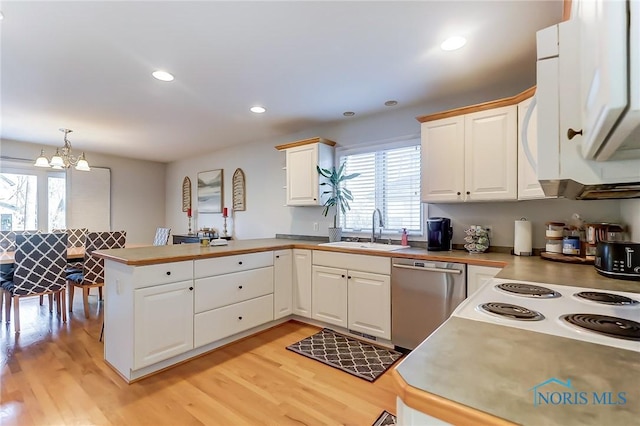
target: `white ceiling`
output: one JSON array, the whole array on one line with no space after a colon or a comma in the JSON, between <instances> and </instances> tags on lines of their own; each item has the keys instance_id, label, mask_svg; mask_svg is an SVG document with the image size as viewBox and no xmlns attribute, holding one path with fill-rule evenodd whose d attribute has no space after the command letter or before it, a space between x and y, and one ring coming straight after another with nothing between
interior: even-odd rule
<instances>
[{"instance_id":1,"label":"white ceiling","mask_svg":"<svg viewBox=\"0 0 640 426\"><path fill-rule=\"evenodd\" d=\"M311 127L348 120L383 111L385 100L397 100L399 108L500 84L505 79L521 78L524 85L535 81L535 31L560 21L563 1L431 1L407 2L317 1L275 2L99 1L4 1L0 5L4 18L1 22L1 138L57 146L62 144L61 126L75 130L70 136L74 151L83 150L165 162L188 157L221 147L291 134ZM469 41L462 50L443 53L438 44L452 34L464 35ZM176 75L172 83L156 81L150 73L160 68ZM259 116L248 111L250 105L264 105L268 112ZM343 111L356 111L355 117L344 118Z\"/></svg>"}]
</instances>

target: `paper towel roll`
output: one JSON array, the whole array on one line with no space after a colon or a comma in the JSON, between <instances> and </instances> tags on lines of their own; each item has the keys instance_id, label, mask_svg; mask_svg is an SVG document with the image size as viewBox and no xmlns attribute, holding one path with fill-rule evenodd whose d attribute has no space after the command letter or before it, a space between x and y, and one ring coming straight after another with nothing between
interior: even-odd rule
<instances>
[{"instance_id":1,"label":"paper towel roll","mask_svg":"<svg viewBox=\"0 0 640 426\"><path fill-rule=\"evenodd\" d=\"M532 254L532 231L531 222L530 222L523 218L523 219L515 221L514 244L514 255L523 255L528 256Z\"/></svg>"}]
</instances>

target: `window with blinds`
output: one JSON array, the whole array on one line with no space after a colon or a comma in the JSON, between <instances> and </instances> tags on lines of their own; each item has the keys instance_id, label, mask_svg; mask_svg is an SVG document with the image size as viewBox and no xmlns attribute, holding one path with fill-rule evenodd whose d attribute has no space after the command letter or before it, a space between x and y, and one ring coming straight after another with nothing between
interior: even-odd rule
<instances>
[{"instance_id":1,"label":"window with blinds","mask_svg":"<svg viewBox=\"0 0 640 426\"><path fill-rule=\"evenodd\" d=\"M340 225L346 232L371 231L373 210L377 207L381 211L384 224L383 231L388 233L401 232L404 227L409 232L422 233L420 189L420 148L419 140L417 145L340 156L340 163L345 163L345 174L360 173L358 177L344 183L345 188L351 191L354 199L350 202L351 210L340 217Z\"/></svg>"}]
</instances>

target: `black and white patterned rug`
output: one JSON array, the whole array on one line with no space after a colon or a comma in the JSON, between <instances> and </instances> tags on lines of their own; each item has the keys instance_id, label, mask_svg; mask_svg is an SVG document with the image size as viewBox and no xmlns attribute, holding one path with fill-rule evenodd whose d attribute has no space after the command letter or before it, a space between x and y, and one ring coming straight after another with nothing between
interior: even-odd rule
<instances>
[{"instance_id":1,"label":"black and white patterned rug","mask_svg":"<svg viewBox=\"0 0 640 426\"><path fill-rule=\"evenodd\" d=\"M399 352L380 347L336 333L332 330L325 328L319 332L287 347L287 349L344 371L368 381L373 382L398 360L404 355Z\"/></svg>"},{"instance_id":2,"label":"black and white patterned rug","mask_svg":"<svg viewBox=\"0 0 640 426\"><path fill-rule=\"evenodd\" d=\"M380 415L373 424L372 426L390 426L395 425L397 424L397 420L396 416L392 414L385 410Z\"/></svg>"}]
</instances>

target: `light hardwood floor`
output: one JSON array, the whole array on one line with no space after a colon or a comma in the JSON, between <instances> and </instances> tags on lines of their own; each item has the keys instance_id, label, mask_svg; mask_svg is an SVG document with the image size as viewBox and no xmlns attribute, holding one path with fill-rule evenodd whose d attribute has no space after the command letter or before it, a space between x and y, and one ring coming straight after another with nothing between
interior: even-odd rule
<instances>
[{"instance_id":1,"label":"light hardwood floor","mask_svg":"<svg viewBox=\"0 0 640 426\"><path fill-rule=\"evenodd\" d=\"M388 372L372 383L286 350L286 346L316 332L319 328L296 322L289 322L132 384L128 385L103 362L103 344L98 341L102 320L98 311L97 296L91 296L91 316L89 320L84 319L81 297L77 301L67 324L62 324L60 318L49 314L47 305L39 306L37 297L21 299L21 333L16 336L11 325L3 321L0 328L0 425L86 425L90 424L109 425L337 425L371 425L384 409L395 414L395 397L392 380Z\"/></svg>"}]
</instances>

